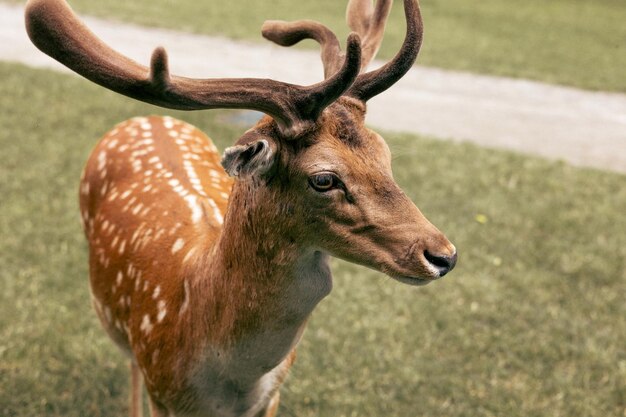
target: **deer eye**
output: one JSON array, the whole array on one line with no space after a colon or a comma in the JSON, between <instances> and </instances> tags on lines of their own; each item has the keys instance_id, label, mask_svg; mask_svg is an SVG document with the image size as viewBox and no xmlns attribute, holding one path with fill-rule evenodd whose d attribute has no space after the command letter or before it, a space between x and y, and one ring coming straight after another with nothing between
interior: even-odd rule
<instances>
[{"instance_id":1,"label":"deer eye","mask_svg":"<svg viewBox=\"0 0 626 417\"><path fill-rule=\"evenodd\" d=\"M335 188L339 185L340 181L334 174L330 173L322 173L314 175L309 178L309 183L316 191L321 192L325 192Z\"/></svg>"}]
</instances>

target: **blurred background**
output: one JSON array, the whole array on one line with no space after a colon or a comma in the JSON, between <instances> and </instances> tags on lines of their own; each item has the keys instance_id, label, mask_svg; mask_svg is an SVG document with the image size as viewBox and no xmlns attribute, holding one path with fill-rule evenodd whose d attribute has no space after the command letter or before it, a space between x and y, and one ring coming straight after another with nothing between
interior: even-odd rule
<instances>
[{"instance_id":1,"label":"blurred background","mask_svg":"<svg viewBox=\"0 0 626 417\"><path fill-rule=\"evenodd\" d=\"M563 149L563 157L540 158L532 120L520 117L512 122L528 128L528 149L520 153L444 135L425 134L414 128L381 130L393 151L395 179L419 207L456 244L461 258L454 272L428 287L409 288L371 270L334 260L334 290L315 311L299 349L298 359L282 391L281 416L626 416L626 166L617 163L605 168L591 160L571 163L566 156L570 143L541 138L549 146ZM72 75L20 63L9 54L0 57L0 416L109 416L126 414L128 391L126 361L100 327L90 305L87 272L87 248L79 225L78 184L81 169L97 139L115 124L132 116L167 113L199 126L223 150L254 122L248 113L217 111L185 113L167 111L123 98ZM619 123L626 125L626 2L622 0L485 0L478 2L455 0L421 0L427 34L417 66L445 77L457 77L496 89L528 82L535 94L571 96L593 104L591 111L612 113L617 132L611 132L608 153L623 155L626 134L619 142ZM237 40L245 49L263 41L259 29L265 19L314 19L325 23L345 40L345 0L232 0L227 2L179 0L75 0L69 2L79 14L120 22ZM379 59L392 58L402 41L405 28L401 1L395 0ZM228 50L189 51L207 62L219 60ZM7 17L23 3L0 0L0 13ZM298 47L298 53L317 53L316 45L309 41ZM601 132L579 151L583 154L605 134ZM0 43L9 44L10 35L0 29ZM399 108L398 112L420 114L420 108ZM523 143L524 129L517 129L515 140ZM501 143L513 140L503 131Z\"/></svg>"}]
</instances>

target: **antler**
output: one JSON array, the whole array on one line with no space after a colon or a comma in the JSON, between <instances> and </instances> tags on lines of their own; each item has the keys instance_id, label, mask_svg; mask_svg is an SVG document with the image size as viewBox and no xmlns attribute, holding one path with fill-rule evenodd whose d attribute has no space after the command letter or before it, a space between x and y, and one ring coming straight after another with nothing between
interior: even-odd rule
<instances>
[{"instance_id":1,"label":"antler","mask_svg":"<svg viewBox=\"0 0 626 417\"><path fill-rule=\"evenodd\" d=\"M291 46L305 39L312 38L321 45L322 51L321 56L324 68L324 76L328 77L336 72L345 58L335 34L326 26L318 22L310 20L302 20L291 22L272 20L265 22L262 28L262 35L269 40L283 46ZM364 70L376 54L382 41L386 19L391 8L392 0L378 0L375 10L372 5L372 0L350 0L346 13L346 19L349 26L352 30L360 35L362 42L362 51L361 70Z\"/></svg>"},{"instance_id":2,"label":"antler","mask_svg":"<svg viewBox=\"0 0 626 417\"><path fill-rule=\"evenodd\" d=\"M391 9L392 4L392 0L378 0L374 9L371 0L350 0L346 12L346 20L348 25L352 30L360 35L362 40L362 55L361 70L364 70L370 62L376 55L382 42L387 18Z\"/></svg>"},{"instance_id":3,"label":"antler","mask_svg":"<svg viewBox=\"0 0 626 417\"><path fill-rule=\"evenodd\" d=\"M162 47L153 51L150 68L141 65L112 49L93 34L78 18L64 0L29 0L26 9L26 24L29 37L39 49L86 78L107 88L135 99L167 108L183 110L194 110L218 108L243 108L261 111L273 117L276 121L282 135L288 138L295 138L310 130L323 110L345 92L355 80L359 72L361 57L360 41L358 35L352 34L348 37L346 58L335 73L322 82L306 87L265 79L194 79L170 75L166 52Z\"/></svg>"},{"instance_id":4,"label":"antler","mask_svg":"<svg viewBox=\"0 0 626 417\"><path fill-rule=\"evenodd\" d=\"M389 88L405 75L413 65L417 57L422 43L423 35L423 24L419 6L416 0L404 0L405 15L407 28L405 38L400 50L392 60L379 69L360 75L354 83L348 90L346 94L365 102L371 98L381 93Z\"/></svg>"},{"instance_id":5,"label":"antler","mask_svg":"<svg viewBox=\"0 0 626 417\"><path fill-rule=\"evenodd\" d=\"M275 20L267 20L262 27L262 35L267 39L282 46L291 46L305 39L313 39L321 45L321 57L324 69L324 73L325 79L336 72L341 65L344 56L336 36L329 28L318 22L310 20L301 20L292 22L288 22ZM362 57L361 64L364 62Z\"/></svg>"},{"instance_id":6,"label":"antler","mask_svg":"<svg viewBox=\"0 0 626 417\"><path fill-rule=\"evenodd\" d=\"M361 100L365 102L374 96L386 90L401 78L411 67L417 57L422 41L423 25L417 0L404 0L404 4L407 27L405 39L399 52L389 63L377 70L361 74L345 94ZM267 21L264 25L262 31L264 37L282 46L290 46L304 39L309 38L316 40L322 46L322 59L326 78L336 72L344 58L344 54L340 50L338 40L331 30L321 23L305 20L292 22L274 21ZM347 22L351 29L358 33L362 39L362 51L361 70L363 70L375 56L382 41L386 21L392 4L392 0L378 0L374 8L371 0L350 0L347 9Z\"/></svg>"}]
</instances>

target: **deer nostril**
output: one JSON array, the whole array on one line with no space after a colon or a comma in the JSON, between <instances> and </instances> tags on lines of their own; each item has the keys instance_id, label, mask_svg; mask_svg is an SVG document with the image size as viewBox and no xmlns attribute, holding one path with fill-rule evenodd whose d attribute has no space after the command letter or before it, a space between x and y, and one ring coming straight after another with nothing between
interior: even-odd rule
<instances>
[{"instance_id":1,"label":"deer nostril","mask_svg":"<svg viewBox=\"0 0 626 417\"><path fill-rule=\"evenodd\" d=\"M427 250L424 251L424 256L427 261L439 271L440 277L445 275L454 268L457 260L457 254L456 250L452 256L448 256L434 255Z\"/></svg>"}]
</instances>

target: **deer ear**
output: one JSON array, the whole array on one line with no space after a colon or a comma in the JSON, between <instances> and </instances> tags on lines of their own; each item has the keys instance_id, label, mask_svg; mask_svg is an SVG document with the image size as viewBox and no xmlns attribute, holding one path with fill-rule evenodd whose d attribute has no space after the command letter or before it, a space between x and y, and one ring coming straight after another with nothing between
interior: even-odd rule
<instances>
[{"instance_id":1,"label":"deer ear","mask_svg":"<svg viewBox=\"0 0 626 417\"><path fill-rule=\"evenodd\" d=\"M262 175L269 171L273 164L275 152L272 145L265 139L261 139L242 144L235 145L226 149L222 158L221 163L227 173L233 177L243 178Z\"/></svg>"}]
</instances>

